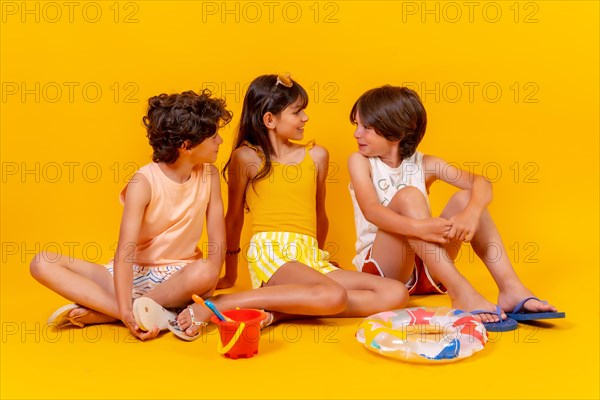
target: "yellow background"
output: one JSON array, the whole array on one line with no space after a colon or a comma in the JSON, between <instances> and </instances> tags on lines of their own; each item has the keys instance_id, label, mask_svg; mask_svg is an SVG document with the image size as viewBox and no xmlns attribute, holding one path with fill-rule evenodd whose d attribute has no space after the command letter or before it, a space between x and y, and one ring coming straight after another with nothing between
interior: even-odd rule
<instances>
[{"instance_id":1,"label":"yellow background","mask_svg":"<svg viewBox=\"0 0 600 400\"><path fill-rule=\"evenodd\" d=\"M155 1L41 2L2 1L1 36L1 243L1 398L599 398L598 304L599 106L599 9L597 1L473 2L311 1L237 2ZM353 339L359 319L319 319L280 325L263 334L260 356L247 360L229 361L217 355L214 330L194 344L178 341L170 334L146 344L129 340L125 329L116 325L54 332L44 326L48 314L67 301L43 288L28 275L28 262L37 250L57 251L106 263L116 242L121 209L117 195L132 172L149 161L150 152L141 123L147 98L156 94L209 87L225 98L236 117L225 131L218 164L227 160L246 85L259 74L287 72L305 87L310 97L306 135L329 149L332 163L327 202L330 221L329 250L348 269L353 255L354 230L345 159L356 147L348 114L355 99L367 89L384 84L416 86L429 113L428 130L420 149L486 175L495 182L492 211L518 273L534 292L567 312L567 320L527 325L512 333L492 336L486 350L465 361L440 367L406 364L371 354ZM457 265L490 300L498 294L482 263L465 249ZM430 202L438 213L453 188L435 185ZM449 305L446 297L413 298L410 305ZM236 290L249 287L247 272L242 268Z\"/></svg>"}]
</instances>

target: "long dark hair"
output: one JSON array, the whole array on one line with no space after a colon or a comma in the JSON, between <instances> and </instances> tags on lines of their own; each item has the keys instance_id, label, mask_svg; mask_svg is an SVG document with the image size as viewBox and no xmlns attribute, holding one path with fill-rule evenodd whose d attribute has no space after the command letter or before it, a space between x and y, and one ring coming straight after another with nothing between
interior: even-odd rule
<instances>
[{"instance_id":1,"label":"long dark hair","mask_svg":"<svg viewBox=\"0 0 600 400\"><path fill-rule=\"evenodd\" d=\"M233 146L232 153L246 141L261 150L264 156L264 164L251 181L252 187L258 181L267 177L270 173L272 168L271 157L274 150L269 139L268 130L264 123L263 118L267 111L277 116L287 107L300 99L302 103L300 108L305 108L308 104L308 96L305 90L295 81L289 79L292 83L291 87L287 87L279 80L277 75L263 75L255 79L250 85L244 99L238 132ZM232 158L231 154L222 172L223 176L227 180L226 174Z\"/></svg>"},{"instance_id":2,"label":"long dark hair","mask_svg":"<svg viewBox=\"0 0 600 400\"><path fill-rule=\"evenodd\" d=\"M377 134L392 142L399 142L399 154L402 160L413 155L425 134L427 123L427 115L424 107L417 93L408 88L386 85L365 92L354 104L350 113L350 121L356 125L356 113L358 112L363 125L374 129Z\"/></svg>"}]
</instances>

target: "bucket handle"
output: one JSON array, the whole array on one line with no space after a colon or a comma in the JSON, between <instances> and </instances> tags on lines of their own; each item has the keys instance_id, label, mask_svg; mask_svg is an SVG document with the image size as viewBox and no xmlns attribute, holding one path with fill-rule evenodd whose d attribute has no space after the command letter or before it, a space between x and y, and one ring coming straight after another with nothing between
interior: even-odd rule
<instances>
[{"instance_id":1,"label":"bucket handle","mask_svg":"<svg viewBox=\"0 0 600 400\"><path fill-rule=\"evenodd\" d=\"M236 332L227 345L223 346L222 342L220 339L218 340L217 349L220 354L224 354L228 352L235 345L242 333L245 327L245 326L244 322L240 322L240 324Z\"/></svg>"}]
</instances>

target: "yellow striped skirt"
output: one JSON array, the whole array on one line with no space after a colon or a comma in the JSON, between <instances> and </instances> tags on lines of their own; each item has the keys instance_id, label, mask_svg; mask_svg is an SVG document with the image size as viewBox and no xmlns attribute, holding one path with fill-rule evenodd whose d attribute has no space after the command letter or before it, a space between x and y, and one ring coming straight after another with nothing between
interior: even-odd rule
<instances>
[{"instance_id":1,"label":"yellow striped skirt","mask_svg":"<svg viewBox=\"0 0 600 400\"><path fill-rule=\"evenodd\" d=\"M329 253L318 248L317 240L311 236L289 232L260 232L253 235L250 241L247 256L248 265L253 288L258 288L264 283L268 282L273 275L280 267L289 262L298 262L306 265L324 274L339 269L329 262Z\"/></svg>"}]
</instances>

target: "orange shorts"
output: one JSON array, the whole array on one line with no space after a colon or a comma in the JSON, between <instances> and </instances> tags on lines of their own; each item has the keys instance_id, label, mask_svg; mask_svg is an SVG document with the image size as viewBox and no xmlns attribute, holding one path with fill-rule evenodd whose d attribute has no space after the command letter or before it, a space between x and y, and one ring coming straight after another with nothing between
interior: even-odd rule
<instances>
[{"instance_id":1,"label":"orange shorts","mask_svg":"<svg viewBox=\"0 0 600 400\"><path fill-rule=\"evenodd\" d=\"M406 284L409 294L413 295L430 294L445 294L447 291L443 284L434 282L434 281L429 272L427 267L419 257L415 255L414 267L411 279ZM380 276L384 276L384 275L376 260L370 257L372 248L367 251L361 271L367 273Z\"/></svg>"}]
</instances>

